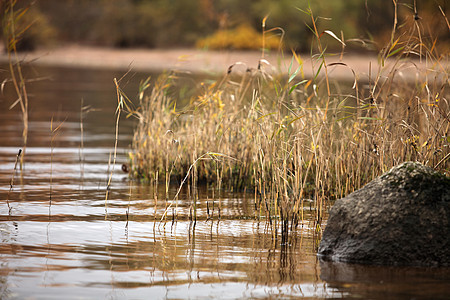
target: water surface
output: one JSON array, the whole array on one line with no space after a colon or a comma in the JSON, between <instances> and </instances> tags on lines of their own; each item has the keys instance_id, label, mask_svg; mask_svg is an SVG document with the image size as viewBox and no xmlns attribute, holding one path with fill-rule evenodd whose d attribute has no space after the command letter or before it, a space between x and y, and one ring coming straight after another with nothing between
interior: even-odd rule
<instances>
[{"instance_id":1,"label":"water surface","mask_svg":"<svg viewBox=\"0 0 450 300\"><path fill-rule=\"evenodd\" d=\"M22 126L19 108L8 109L15 97L8 85L0 99L0 236L0 299L7 299L173 299L192 299L343 298L446 298L449 294L450 270L444 269L370 267L319 262L316 256L318 241L307 209L305 218L287 245L281 245L281 239L264 220L260 220L255 212L253 194L222 191L206 186L200 186L196 222L190 220L192 200L189 190L183 189L177 201L172 200L180 182L172 182L166 196L165 187L131 181L121 169L121 164L126 163L134 126L134 120L121 118L117 163L113 168L109 163L114 146L116 95L112 78L123 76L120 72L54 68L27 69L28 78L44 77L46 79L29 83L30 105L29 140L23 169L14 171L15 156L22 145L21 136ZM122 83L130 98L136 94L138 82L148 74L129 74ZM105 201L107 181L111 170L113 174L109 200ZM91 107L80 116L81 104ZM161 221L161 215L169 205L167 218ZM50 129L61 125L55 133ZM14 181L10 191L11 177Z\"/></svg>"}]
</instances>

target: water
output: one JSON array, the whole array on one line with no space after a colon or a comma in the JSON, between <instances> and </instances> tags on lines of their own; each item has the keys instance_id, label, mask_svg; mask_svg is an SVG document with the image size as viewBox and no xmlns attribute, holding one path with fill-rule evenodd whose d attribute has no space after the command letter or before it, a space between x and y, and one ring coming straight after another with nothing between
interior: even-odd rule
<instances>
[{"instance_id":1,"label":"water","mask_svg":"<svg viewBox=\"0 0 450 300\"><path fill-rule=\"evenodd\" d=\"M109 200L105 203L106 185L110 168L108 162L114 146L116 96L112 78L123 76L120 72L49 68L27 69L28 77L47 77L29 84L30 104L30 127L24 169L14 173L14 184L11 192L9 184L13 174L15 157L21 145L21 121L18 107L8 111L14 97L8 85L0 99L0 236L0 299L164 299L201 299L334 298L446 298L449 294L450 271L446 269L400 268L373 267L319 262L315 256L318 243L307 214L305 219L288 245L281 247L279 237L273 235L264 221L258 221L254 213L252 193L215 192L211 187L201 187L199 193L198 220L195 224L189 221L190 196L183 190L177 203L172 200L179 183L172 183L166 203L164 186L154 187L129 180L121 168L130 149L134 120L121 118L117 163L114 169ZM134 74L122 82L128 95L135 96L138 83L147 74ZM170 208L167 220L160 222L160 216L169 204L177 209L178 220L173 222ZM81 98L90 111L84 113L82 134L80 124ZM54 127L62 126L52 134L51 121ZM9 197L10 212L5 200Z\"/></svg>"}]
</instances>

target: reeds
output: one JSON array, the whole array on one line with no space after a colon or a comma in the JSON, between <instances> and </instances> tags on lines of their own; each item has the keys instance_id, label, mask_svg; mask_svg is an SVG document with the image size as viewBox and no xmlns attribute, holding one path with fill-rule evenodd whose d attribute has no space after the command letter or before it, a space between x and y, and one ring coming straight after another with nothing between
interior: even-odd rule
<instances>
[{"instance_id":1,"label":"reeds","mask_svg":"<svg viewBox=\"0 0 450 300\"><path fill-rule=\"evenodd\" d=\"M50 156L50 173L49 202L49 208L50 208L52 204L53 184L53 158L54 146L54 142L62 126L65 122L65 120L61 122L55 127L54 124L53 116L52 116L50 124L51 139L50 144L50 150L51 148Z\"/></svg>"},{"instance_id":2,"label":"reeds","mask_svg":"<svg viewBox=\"0 0 450 300\"><path fill-rule=\"evenodd\" d=\"M20 168L22 169L23 164L26 151L26 147L28 138L28 104L29 100L26 85L26 80L23 74L21 64L17 54L17 44L20 40L22 36L32 24L28 24L23 27L19 27L19 22L27 12L30 6L15 10L16 0L10 0L3 3L4 9L2 19L3 34L6 44L6 50L8 54L9 62L10 79L13 84L17 96L17 100L10 106L10 110L17 105L19 105L22 113L23 128L22 135L23 141L22 154L20 157Z\"/></svg>"},{"instance_id":3,"label":"reeds","mask_svg":"<svg viewBox=\"0 0 450 300\"><path fill-rule=\"evenodd\" d=\"M119 123L122 112L133 112L135 111L134 107L130 107L132 104L120 87L119 82L129 73L127 72L123 77L118 80L114 77L114 83L116 88L117 104L116 111L115 134L115 138L114 149L112 159L112 167L111 164L111 154L108 163L108 170L110 170L106 186L105 201L105 219L107 219L107 205L111 189L112 179L115 167L117 155L117 150L119 135Z\"/></svg>"},{"instance_id":4,"label":"reeds","mask_svg":"<svg viewBox=\"0 0 450 300\"><path fill-rule=\"evenodd\" d=\"M8 208L8 214L11 214L12 206L11 208L9 200L10 198L10 194L13 188L14 184L14 180L15 174L17 170L17 165L19 161L22 154L22 149L19 149L15 159L14 167L12 173L10 181L10 188L9 188L6 200Z\"/></svg>"},{"instance_id":5,"label":"reeds","mask_svg":"<svg viewBox=\"0 0 450 300\"><path fill-rule=\"evenodd\" d=\"M438 55L434 41L424 41L415 26L398 33L399 26L395 21L391 42L379 55L378 70L365 79L355 78L351 84L333 82L328 75L329 68L348 67L344 60L338 63L327 64L325 50L312 11L304 10L311 16L318 52L311 57L319 65L314 78L299 78L298 73L302 62L295 53L286 75L267 72L262 63L255 69L250 68L241 76L235 76L233 64L223 78L211 84L200 83L198 95L190 100L186 107L178 108L177 104L181 99L172 96L171 90L177 78L176 72L163 75L155 80L151 89L147 80L139 94L140 105L139 118L133 141L133 150L130 154L133 176L150 182L152 178L165 178L167 186L173 178L183 179L190 178L191 182L207 182L221 188L254 190L257 218L266 219L275 233L280 228L283 233L294 230L302 218L306 199L314 208L317 233L321 231L322 219L330 201L344 196L361 187L393 166L407 160L416 160L449 174L450 132L448 55ZM345 40L330 32L326 33L339 40L345 49ZM220 153L220 158L201 159L212 153ZM416 57L424 60L425 69L421 69ZM291 70L295 61L300 64L296 72ZM401 74L413 73L417 76L406 76ZM286 234L282 243L288 243Z\"/></svg>"}]
</instances>

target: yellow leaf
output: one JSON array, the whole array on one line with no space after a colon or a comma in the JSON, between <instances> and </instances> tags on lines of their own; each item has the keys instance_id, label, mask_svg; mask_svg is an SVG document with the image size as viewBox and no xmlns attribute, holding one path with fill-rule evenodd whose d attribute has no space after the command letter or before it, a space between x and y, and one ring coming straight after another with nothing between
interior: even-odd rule
<instances>
[{"instance_id":1,"label":"yellow leaf","mask_svg":"<svg viewBox=\"0 0 450 300\"><path fill-rule=\"evenodd\" d=\"M262 25L263 29L264 29L266 25L266 21L269 16L269 14L268 14L263 18L262 23Z\"/></svg>"},{"instance_id":2,"label":"yellow leaf","mask_svg":"<svg viewBox=\"0 0 450 300\"><path fill-rule=\"evenodd\" d=\"M304 78L303 65L303 61L299 53L297 56L297 54L293 49L292 51L293 55L300 67L300 71L301 71L302 78Z\"/></svg>"}]
</instances>

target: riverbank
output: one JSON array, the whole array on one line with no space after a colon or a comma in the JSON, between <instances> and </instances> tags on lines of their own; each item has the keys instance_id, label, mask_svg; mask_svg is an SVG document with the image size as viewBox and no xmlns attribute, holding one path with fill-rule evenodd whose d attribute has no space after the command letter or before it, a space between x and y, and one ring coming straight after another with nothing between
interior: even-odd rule
<instances>
[{"instance_id":1,"label":"riverbank","mask_svg":"<svg viewBox=\"0 0 450 300\"><path fill-rule=\"evenodd\" d=\"M19 59L25 63L31 62L35 65L84 68L126 70L131 69L144 72L160 72L166 70L177 70L187 72L217 75L226 73L230 66L239 62L234 69L244 71L248 68L256 68L262 58L261 51L207 51L195 49L117 49L71 45L52 49L43 49L31 52L19 53ZM339 80L353 80L355 75L360 79L367 79L370 73L373 79L378 72L379 64L376 56L345 54L342 58L338 54L327 57L328 74L331 78ZM287 72L292 58L292 53L285 53L284 57L276 52L265 54L262 66L267 70L273 72ZM412 78L427 70L425 63L414 60L403 65L399 70L398 75L407 78ZM303 63L303 72L306 79L314 76L319 68L321 61L315 61L308 55L299 55ZM2 51L0 55L0 63L8 63L8 55ZM291 73L299 66L296 61L291 69ZM390 68L386 65L382 73L389 72ZM340 62L337 66L331 64Z\"/></svg>"}]
</instances>

